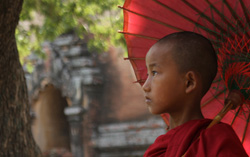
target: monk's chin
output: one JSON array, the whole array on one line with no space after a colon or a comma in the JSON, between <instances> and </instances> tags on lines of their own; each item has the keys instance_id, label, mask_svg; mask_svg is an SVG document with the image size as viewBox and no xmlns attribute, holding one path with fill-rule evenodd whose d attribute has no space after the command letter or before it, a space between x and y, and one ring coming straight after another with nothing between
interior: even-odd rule
<instances>
[{"instance_id":1,"label":"monk's chin","mask_svg":"<svg viewBox=\"0 0 250 157\"><path fill-rule=\"evenodd\" d=\"M148 107L149 112L154 115L159 115L164 114L169 112L163 111L159 111L155 110L150 107Z\"/></svg>"}]
</instances>

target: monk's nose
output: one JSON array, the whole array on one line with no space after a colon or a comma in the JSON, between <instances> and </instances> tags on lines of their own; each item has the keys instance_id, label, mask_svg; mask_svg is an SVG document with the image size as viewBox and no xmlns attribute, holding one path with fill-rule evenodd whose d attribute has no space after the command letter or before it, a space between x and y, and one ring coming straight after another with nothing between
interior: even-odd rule
<instances>
[{"instance_id":1,"label":"monk's nose","mask_svg":"<svg viewBox=\"0 0 250 157\"><path fill-rule=\"evenodd\" d=\"M150 81L148 77L147 79L143 85L142 87L144 91L145 92L149 92L150 90Z\"/></svg>"}]
</instances>

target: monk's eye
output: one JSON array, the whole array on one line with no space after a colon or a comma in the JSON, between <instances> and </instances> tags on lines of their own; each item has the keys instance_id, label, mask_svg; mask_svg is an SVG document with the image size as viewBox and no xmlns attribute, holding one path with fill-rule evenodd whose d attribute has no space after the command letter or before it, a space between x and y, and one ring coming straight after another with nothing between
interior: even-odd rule
<instances>
[{"instance_id":1,"label":"monk's eye","mask_svg":"<svg viewBox=\"0 0 250 157\"><path fill-rule=\"evenodd\" d=\"M158 74L158 72L156 71L152 71L152 75L154 76Z\"/></svg>"}]
</instances>

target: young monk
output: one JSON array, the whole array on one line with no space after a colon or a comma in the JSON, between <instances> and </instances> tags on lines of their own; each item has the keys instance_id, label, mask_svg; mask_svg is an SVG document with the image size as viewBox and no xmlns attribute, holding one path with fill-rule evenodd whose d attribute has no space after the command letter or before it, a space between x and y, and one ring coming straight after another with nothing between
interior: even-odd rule
<instances>
[{"instance_id":1,"label":"young monk","mask_svg":"<svg viewBox=\"0 0 250 157\"><path fill-rule=\"evenodd\" d=\"M183 156L188 157L245 157L249 155L247 155L240 141L230 125L222 123L217 124L207 130L206 128L212 120L204 119L204 118L201 112L200 105L201 100L210 87L213 80L217 72L217 57L212 45L208 39L198 34L191 32L179 32L164 37L151 47L146 56L146 64L148 71L148 77L143 86L146 100L149 110L153 114L169 113L170 117L170 130L164 135L159 136L151 146L147 150L144 155L144 157L179 157Z\"/></svg>"}]
</instances>

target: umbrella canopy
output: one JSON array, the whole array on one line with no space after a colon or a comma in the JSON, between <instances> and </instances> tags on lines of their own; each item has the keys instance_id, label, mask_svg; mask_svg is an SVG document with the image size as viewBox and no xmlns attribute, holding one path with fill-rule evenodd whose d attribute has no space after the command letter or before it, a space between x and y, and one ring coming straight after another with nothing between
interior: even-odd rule
<instances>
[{"instance_id":1,"label":"umbrella canopy","mask_svg":"<svg viewBox=\"0 0 250 157\"><path fill-rule=\"evenodd\" d=\"M235 75L231 75L233 70L238 73L240 69L244 75L238 77L234 80L243 80L248 76L246 68L250 69L246 62L249 62L249 39L250 33L249 29L250 19L250 14L248 10L250 9L250 0L190 0L149 0L145 1L137 0L126 0L123 7L121 7L124 11L124 28L122 32L124 35L126 40L128 51L128 57L134 69L137 80L140 84L144 83L147 77L147 71L145 63L145 57L147 52L156 41L168 34L180 31L192 31L201 34L211 40L217 52L220 54L219 61L226 61L226 64L221 65L217 76L208 92L204 97L202 101L202 109L203 113L206 118L214 118L217 113L223 108L225 99L228 93L228 89L237 88L227 83L233 81L227 78L235 78ZM250 125L248 125L250 117L249 114L249 101L245 101L245 103L234 111L230 111L221 121L231 124L234 129L241 140L248 154L250 155ZM237 86L245 90L247 88L243 81L244 86L240 86L240 82L236 82ZM230 60L227 58L222 58L227 54L231 55ZM244 58L248 58L244 64L242 63ZM236 61L231 58L239 56ZM232 61L233 65L228 63ZM239 68L245 65L245 68Z\"/></svg>"}]
</instances>

